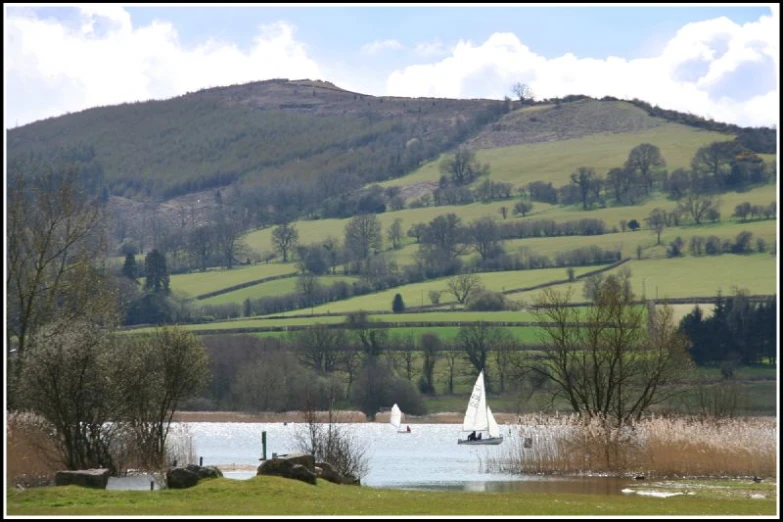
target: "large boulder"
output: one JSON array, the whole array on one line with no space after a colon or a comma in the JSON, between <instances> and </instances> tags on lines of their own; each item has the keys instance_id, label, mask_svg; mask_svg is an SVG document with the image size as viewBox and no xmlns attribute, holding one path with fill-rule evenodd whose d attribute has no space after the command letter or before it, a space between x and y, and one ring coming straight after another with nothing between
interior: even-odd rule
<instances>
[{"instance_id":1,"label":"large boulder","mask_svg":"<svg viewBox=\"0 0 783 522\"><path fill-rule=\"evenodd\" d=\"M271 475L300 480L314 485L316 483L315 466L315 460L313 456L308 454L299 453L295 454L281 455L265 461L258 467L257 475Z\"/></svg>"},{"instance_id":2,"label":"large boulder","mask_svg":"<svg viewBox=\"0 0 783 522\"><path fill-rule=\"evenodd\" d=\"M106 489L109 478L110 470L106 468L93 468L95 469L58 471L55 476L55 486L77 485L87 487L102 489Z\"/></svg>"},{"instance_id":3,"label":"large boulder","mask_svg":"<svg viewBox=\"0 0 783 522\"><path fill-rule=\"evenodd\" d=\"M349 475L342 475L336 471L332 465L326 462L319 462L315 464L316 476L333 483L340 484L344 484L359 485L359 479Z\"/></svg>"},{"instance_id":4,"label":"large boulder","mask_svg":"<svg viewBox=\"0 0 783 522\"><path fill-rule=\"evenodd\" d=\"M186 469L193 472L197 475L199 479L210 478L216 478L223 477L222 473L217 467L213 466L200 466L193 464L191 464L186 467Z\"/></svg>"},{"instance_id":5,"label":"large boulder","mask_svg":"<svg viewBox=\"0 0 783 522\"><path fill-rule=\"evenodd\" d=\"M197 473L186 468L174 468L167 471L166 478L167 487L171 489L183 489L195 486L199 482L199 477Z\"/></svg>"}]
</instances>

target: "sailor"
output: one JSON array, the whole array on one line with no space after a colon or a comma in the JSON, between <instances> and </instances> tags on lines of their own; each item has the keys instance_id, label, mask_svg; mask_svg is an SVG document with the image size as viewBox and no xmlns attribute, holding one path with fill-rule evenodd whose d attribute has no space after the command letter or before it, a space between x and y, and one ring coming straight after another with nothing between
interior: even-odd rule
<instances>
[{"instance_id":1,"label":"sailor","mask_svg":"<svg viewBox=\"0 0 783 522\"><path fill-rule=\"evenodd\" d=\"M407 432L411 432L411 429L409 425L407 425Z\"/></svg>"},{"instance_id":2,"label":"sailor","mask_svg":"<svg viewBox=\"0 0 783 522\"><path fill-rule=\"evenodd\" d=\"M477 440L482 440L482 435L480 432L477 437Z\"/></svg>"},{"instance_id":3,"label":"sailor","mask_svg":"<svg viewBox=\"0 0 783 522\"><path fill-rule=\"evenodd\" d=\"M472 433L468 435L467 440L470 441L476 440L476 433L474 430Z\"/></svg>"}]
</instances>

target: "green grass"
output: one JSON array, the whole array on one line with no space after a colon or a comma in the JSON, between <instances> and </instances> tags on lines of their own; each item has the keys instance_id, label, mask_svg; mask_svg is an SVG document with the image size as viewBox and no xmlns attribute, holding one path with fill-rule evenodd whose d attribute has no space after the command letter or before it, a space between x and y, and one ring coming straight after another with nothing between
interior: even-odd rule
<instances>
[{"instance_id":1,"label":"green grass","mask_svg":"<svg viewBox=\"0 0 783 522\"><path fill-rule=\"evenodd\" d=\"M268 282L252 286L205 299L199 301L198 304L203 305L213 305L231 303L241 303L248 299L258 299L263 297L278 296L296 292L297 278L293 277ZM323 276L317 278L319 283L323 286L328 286L340 281L351 283L360 279L358 277L338 276Z\"/></svg>"},{"instance_id":2,"label":"green grass","mask_svg":"<svg viewBox=\"0 0 783 522\"><path fill-rule=\"evenodd\" d=\"M733 293L733 287L745 288L752 294L773 294L777 293L776 276L777 257L769 254L739 255L724 254L720 256L687 257L668 259L651 259L633 260L607 273L615 273L624 267L631 269L631 282L634 293L638 296L645 294L648 298L678 298L715 296L720 289L725 296ZM553 287L557 290L563 292L569 287L573 288L571 302L585 301L582 292L584 283L577 282L572 284L567 283ZM542 290L519 294L528 302L533 302Z\"/></svg>"},{"instance_id":3,"label":"green grass","mask_svg":"<svg viewBox=\"0 0 783 522\"><path fill-rule=\"evenodd\" d=\"M219 268L210 269L204 272L196 272L170 276L170 287L174 291L189 295L194 296L218 290L251 281L269 277L287 274L294 274L298 271L293 263L271 263L237 267L230 270Z\"/></svg>"},{"instance_id":4,"label":"green grass","mask_svg":"<svg viewBox=\"0 0 783 522\"><path fill-rule=\"evenodd\" d=\"M643 131L613 134L607 133L589 135L576 139L518 145L477 151L476 156L477 161L490 164L490 177L495 181L512 182L516 187L535 181L552 182L556 187L570 182L570 174L581 166L592 167L602 175L612 168L622 166L633 148L642 143L650 143L659 147L670 171L680 168L689 168L691 159L699 148L712 142L732 140L733 136L694 128L674 123L666 123L655 128ZM447 154L443 154L437 159L424 165L409 175L380 184L387 186L406 186L425 181L436 181L440 178L439 163Z\"/></svg>"},{"instance_id":5,"label":"green grass","mask_svg":"<svg viewBox=\"0 0 783 522\"><path fill-rule=\"evenodd\" d=\"M653 516L688 515L774 515L777 509L774 498L759 500L709 494L662 499L628 495L551 494L421 492L335 485L321 480L314 486L295 480L263 476L245 480L217 479L205 480L193 488L182 490L165 490L153 492L96 490L74 486L35 488L22 491L12 488L7 489L7 511L9 515L70 516L133 516L156 515L203 516L249 516L302 515L319 516L342 515L354 516L501 515L568 515L573 516L596 515L648 515Z\"/></svg>"},{"instance_id":6,"label":"green grass","mask_svg":"<svg viewBox=\"0 0 783 522\"><path fill-rule=\"evenodd\" d=\"M405 285L375 293L334 302L318 306L312 309L313 313L343 313L359 310L373 311L382 310L391 310L391 305L395 294L400 293L406 306L410 307L431 304L428 295L429 291L447 290L447 277L420 283ZM490 290L497 291L510 290L555 280L565 279L568 275L564 267L554 269L545 269L479 273L479 277L483 286ZM444 304L456 302L455 298L452 294L442 293L440 302ZM576 275L597 269L598 265L593 267L578 267L574 269ZM283 315L296 315L302 311L290 311ZM519 296L511 295L510 299L517 300Z\"/></svg>"}]
</instances>

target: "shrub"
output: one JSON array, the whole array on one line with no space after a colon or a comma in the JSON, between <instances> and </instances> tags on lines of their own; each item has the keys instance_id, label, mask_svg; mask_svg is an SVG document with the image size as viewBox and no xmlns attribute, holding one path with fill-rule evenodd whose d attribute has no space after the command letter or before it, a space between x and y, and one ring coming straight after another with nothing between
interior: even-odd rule
<instances>
[{"instance_id":1,"label":"shrub","mask_svg":"<svg viewBox=\"0 0 783 522\"><path fill-rule=\"evenodd\" d=\"M468 300L466 308L473 311L499 311L505 309L505 297L502 293L483 290L479 292L474 293Z\"/></svg>"},{"instance_id":2,"label":"shrub","mask_svg":"<svg viewBox=\"0 0 783 522\"><path fill-rule=\"evenodd\" d=\"M393 313L402 313L405 309L405 305L403 300L401 294L397 293L393 299L392 308Z\"/></svg>"}]
</instances>

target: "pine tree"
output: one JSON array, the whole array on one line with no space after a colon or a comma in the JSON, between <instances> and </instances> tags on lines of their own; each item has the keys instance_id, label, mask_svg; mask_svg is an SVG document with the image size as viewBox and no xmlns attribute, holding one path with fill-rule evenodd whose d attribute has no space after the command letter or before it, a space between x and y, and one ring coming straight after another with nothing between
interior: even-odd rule
<instances>
[{"instance_id":1,"label":"pine tree","mask_svg":"<svg viewBox=\"0 0 783 522\"><path fill-rule=\"evenodd\" d=\"M404 311L405 309L405 305L402 298L401 294L397 293L394 298L392 306L392 309L394 313L400 313Z\"/></svg>"},{"instance_id":2,"label":"pine tree","mask_svg":"<svg viewBox=\"0 0 783 522\"><path fill-rule=\"evenodd\" d=\"M122 270L122 275L136 282L138 275L138 269L134 254L128 253L127 252L124 264Z\"/></svg>"},{"instance_id":3,"label":"pine tree","mask_svg":"<svg viewBox=\"0 0 783 522\"><path fill-rule=\"evenodd\" d=\"M165 256L156 249L148 253L145 259L145 267L146 277L144 286L145 290L151 290L156 293L169 293L169 274L167 269Z\"/></svg>"}]
</instances>

